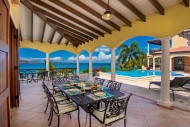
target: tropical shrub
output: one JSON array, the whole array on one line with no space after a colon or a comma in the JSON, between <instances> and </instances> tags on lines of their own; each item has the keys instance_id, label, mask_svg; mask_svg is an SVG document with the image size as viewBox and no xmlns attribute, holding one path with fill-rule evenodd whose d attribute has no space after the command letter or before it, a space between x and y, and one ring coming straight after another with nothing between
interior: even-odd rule
<instances>
[{"instance_id":1,"label":"tropical shrub","mask_svg":"<svg viewBox=\"0 0 190 127\"><path fill-rule=\"evenodd\" d=\"M120 53L118 58L117 61L119 64L120 70L131 70L135 68L140 69L142 66L143 64L145 67L146 63L147 60L145 59L147 58L146 54L142 51L141 52L137 41L135 41L130 45L123 44L118 48L120 49Z\"/></svg>"}]
</instances>

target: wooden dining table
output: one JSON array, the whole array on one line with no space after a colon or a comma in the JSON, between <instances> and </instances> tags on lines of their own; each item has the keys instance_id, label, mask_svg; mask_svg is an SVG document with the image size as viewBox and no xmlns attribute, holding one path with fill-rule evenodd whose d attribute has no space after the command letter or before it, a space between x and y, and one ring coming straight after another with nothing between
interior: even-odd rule
<instances>
[{"instance_id":1,"label":"wooden dining table","mask_svg":"<svg viewBox=\"0 0 190 127\"><path fill-rule=\"evenodd\" d=\"M62 92L77 105L81 107L85 112L89 113L89 109L88 108L90 104L97 104L102 101L108 101L106 100L117 98L125 95L125 94L119 91L114 90L107 88L109 87L102 86L101 93L102 91L104 96L97 96L96 92L97 93L101 91L95 90L96 91L89 89L84 91L84 92L81 90L82 88L78 86L78 85L74 83L75 84L67 84L63 83L59 82L61 83L56 83L55 86L57 86L61 91Z\"/></svg>"}]
</instances>

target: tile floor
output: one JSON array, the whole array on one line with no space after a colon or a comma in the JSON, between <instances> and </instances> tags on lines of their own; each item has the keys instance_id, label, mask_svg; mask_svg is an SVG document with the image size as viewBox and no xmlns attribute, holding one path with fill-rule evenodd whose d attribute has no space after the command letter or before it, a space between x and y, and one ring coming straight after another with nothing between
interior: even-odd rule
<instances>
[{"instance_id":1,"label":"tile floor","mask_svg":"<svg viewBox=\"0 0 190 127\"><path fill-rule=\"evenodd\" d=\"M127 121L127 127L190 127L190 112L186 112L175 108L171 109L166 109L156 105L154 101L143 98L136 96L132 96L132 97L129 103L127 114L128 114ZM21 96L20 107L11 109L11 115L12 127L48 127L48 121L49 109L46 114L44 111L46 104L46 100L44 92L40 82L38 83L21 84L21 89L22 93ZM61 122L60 127L76 127L78 126L77 119L77 112L71 113L72 117L71 120L68 115L65 115L61 116ZM85 123L86 113L81 109L80 117L81 125L83 127L85 126ZM122 127L124 126L123 121L124 120L122 120L110 125L113 127ZM97 120L93 119L92 122L92 126L95 127L101 127L101 125ZM52 122L52 127L56 126L57 124L57 118L55 115ZM51 83L46 82L47 85L51 86ZM88 121L87 122L87 127L89 126Z\"/></svg>"}]
</instances>

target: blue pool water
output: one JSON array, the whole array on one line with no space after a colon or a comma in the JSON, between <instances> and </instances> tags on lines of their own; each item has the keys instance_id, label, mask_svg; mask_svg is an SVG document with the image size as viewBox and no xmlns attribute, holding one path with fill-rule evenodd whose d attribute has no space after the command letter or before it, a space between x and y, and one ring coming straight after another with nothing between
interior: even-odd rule
<instances>
[{"instance_id":1,"label":"blue pool water","mask_svg":"<svg viewBox=\"0 0 190 127\"><path fill-rule=\"evenodd\" d=\"M133 70L131 71L117 71L116 74L117 75L125 76L134 78L138 78L150 76L161 76L161 71L157 70ZM179 74L175 72L170 72L170 75L173 76L184 76L181 74ZM110 74L110 72L107 73Z\"/></svg>"}]
</instances>

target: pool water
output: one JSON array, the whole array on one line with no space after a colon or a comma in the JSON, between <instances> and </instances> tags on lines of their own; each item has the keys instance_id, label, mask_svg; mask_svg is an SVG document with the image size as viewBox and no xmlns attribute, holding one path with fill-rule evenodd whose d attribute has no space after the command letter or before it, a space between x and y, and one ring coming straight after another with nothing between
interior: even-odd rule
<instances>
[{"instance_id":1,"label":"pool water","mask_svg":"<svg viewBox=\"0 0 190 127\"><path fill-rule=\"evenodd\" d=\"M130 71L117 71L116 74L117 75L125 76L135 78L147 77L152 76L161 76L161 71L157 70L132 70ZM181 74L179 74L175 72L170 72L170 75L173 76L184 76ZM110 74L110 72L107 73Z\"/></svg>"}]
</instances>

